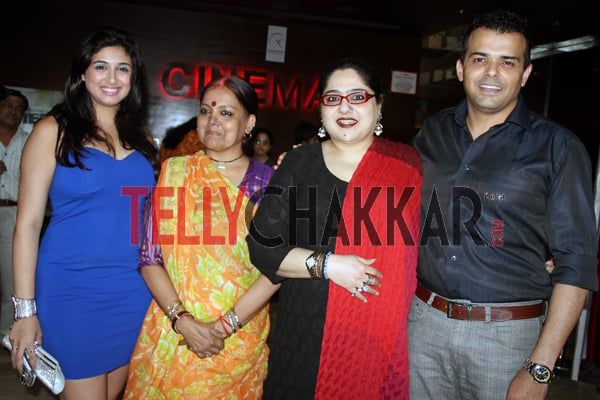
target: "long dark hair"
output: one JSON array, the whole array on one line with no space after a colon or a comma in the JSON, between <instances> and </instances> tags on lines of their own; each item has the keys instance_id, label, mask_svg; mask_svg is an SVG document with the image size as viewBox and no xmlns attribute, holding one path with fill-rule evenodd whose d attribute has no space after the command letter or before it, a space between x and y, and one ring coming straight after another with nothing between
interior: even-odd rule
<instances>
[{"instance_id":1,"label":"long dark hair","mask_svg":"<svg viewBox=\"0 0 600 400\"><path fill-rule=\"evenodd\" d=\"M114 153L114 147L108 138L98 133L98 123L90 96L81 78L91 63L93 56L103 48L113 46L121 47L131 58L132 66L131 87L127 96L121 102L115 118L120 143L124 148L139 150L156 168L157 164L157 151L154 145L149 139L146 127L147 115L146 73L141 53L135 40L127 33L111 27L100 27L89 34L82 42L72 61L64 91L64 102L55 106L49 114L55 117L59 125L59 135L61 139L56 151L57 162L65 166L85 168L81 160L84 144L91 142L100 142L105 144L110 151ZM74 163L68 158L71 153Z\"/></svg>"}]
</instances>

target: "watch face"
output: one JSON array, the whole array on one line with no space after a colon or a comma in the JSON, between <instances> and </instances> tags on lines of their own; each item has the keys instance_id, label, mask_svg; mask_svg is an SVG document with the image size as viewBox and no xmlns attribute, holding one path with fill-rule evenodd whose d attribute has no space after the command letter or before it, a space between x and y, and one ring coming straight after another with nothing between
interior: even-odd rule
<instances>
[{"instance_id":1,"label":"watch face","mask_svg":"<svg viewBox=\"0 0 600 400\"><path fill-rule=\"evenodd\" d=\"M315 266L316 262L315 257L311 256L307 258L305 262L307 267L312 269Z\"/></svg>"},{"instance_id":2,"label":"watch face","mask_svg":"<svg viewBox=\"0 0 600 400\"><path fill-rule=\"evenodd\" d=\"M541 365L535 365L533 368L532 374L535 380L541 383L546 383L550 381L551 377L551 371L547 368Z\"/></svg>"}]
</instances>

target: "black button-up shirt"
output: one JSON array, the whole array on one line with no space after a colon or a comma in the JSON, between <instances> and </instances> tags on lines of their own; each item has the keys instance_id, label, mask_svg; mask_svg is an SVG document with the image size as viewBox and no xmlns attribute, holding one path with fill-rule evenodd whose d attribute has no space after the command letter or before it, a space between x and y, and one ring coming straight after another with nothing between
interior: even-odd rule
<instances>
[{"instance_id":1,"label":"black button-up shirt","mask_svg":"<svg viewBox=\"0 0 600 400\"><path fill-rule=\"evenodd\" d=\"M480 302L511 302L550 298L553 283L563 283L593 290L598 289L596 225L593 204L593 189L591 165L586 148L576 136L563 127L528 110L521 96L517 105L506 121L473 140L466 123L467 105L465 100L454 108L446 109L427 119L421 131L415 136L414 144L423 162L422 213L422 232L419 250L418 279L423 286L445 297ZM544 262L553 256L555 268L551 275L545 270Z\"/></svg>"}]
</instances>

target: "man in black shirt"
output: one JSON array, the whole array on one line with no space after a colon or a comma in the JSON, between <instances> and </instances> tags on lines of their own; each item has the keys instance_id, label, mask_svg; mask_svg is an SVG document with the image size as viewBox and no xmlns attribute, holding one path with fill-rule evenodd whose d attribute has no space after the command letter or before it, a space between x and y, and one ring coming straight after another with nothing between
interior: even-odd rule
<instances>
[{"instance_id":1,"label":"man in black shirt","mask_svg":"<svg viewBox=\"0 0 600 400\"><path fill-rule=\"evenodd\" d=\"M423 162L422 235L419 250L418 287L408 324L411 399L544 399L556 360L579 317L589 290L597 290L596 228L593 205L591 164L585 147L577 137L566 129L528 110L520 91L531 75L530 48L524 19L505 10L479 16L466 30L460 57L456 64L457 74L464 87L466 99L455 107L441 111L427 120L413 142ZM545 261L553 258L555 267L551 274L545 269Z\"/></svg>"}]
</instances>

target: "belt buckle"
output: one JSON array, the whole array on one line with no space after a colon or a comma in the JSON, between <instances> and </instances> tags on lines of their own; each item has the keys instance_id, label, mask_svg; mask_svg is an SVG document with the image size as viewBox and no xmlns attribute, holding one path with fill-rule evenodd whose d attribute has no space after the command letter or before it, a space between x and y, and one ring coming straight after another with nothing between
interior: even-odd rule
<instances>
[{"instance_id":1,"label":"belt buckle","mask_svg":"<svg viewBox=\"0 0 600 400\"><path fill-rule=\"evenodd\" d=\"M469 304L462 304L458 303L448 302L447 311L447 317L452 319L471 320L472 318L472 313L473 305ZM456 316L453 315L453 311L454 307L459 308L466 308L467 312L467 317L465 318L460 318Z\"/></svg>"}]
</instances>

